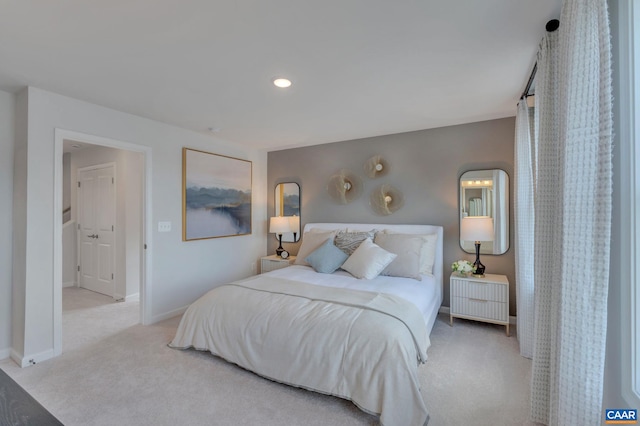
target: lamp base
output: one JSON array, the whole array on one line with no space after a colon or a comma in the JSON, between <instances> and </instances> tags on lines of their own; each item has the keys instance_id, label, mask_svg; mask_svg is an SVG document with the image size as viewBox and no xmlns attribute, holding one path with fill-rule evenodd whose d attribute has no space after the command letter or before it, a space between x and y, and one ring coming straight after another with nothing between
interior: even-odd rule
<instances>
[{"instance_id":1,"label":"lamp base","mask_svg":"<svg viewBox=\"0 0 640 426\"><path fill-rule=\"evenodd\" d=\"M473 265L474 269L474 271L472 275L477 278L484 278L485 267L480 261L480 242L476 240L475 244L476 252L476 259Z\"/></svg>"},{"instance_id":2,"label":"lamp base","mask_svg":"<svg viewBox=\"0 0 640 426\"><path fill-rule=\"evenodd\" d=\"M279 242L279 246L276 250L276 252L277 256L281 257L281 255L284 250L284 249L282 246L282 234L278 234Z\"/></svg>"}]
</instances>

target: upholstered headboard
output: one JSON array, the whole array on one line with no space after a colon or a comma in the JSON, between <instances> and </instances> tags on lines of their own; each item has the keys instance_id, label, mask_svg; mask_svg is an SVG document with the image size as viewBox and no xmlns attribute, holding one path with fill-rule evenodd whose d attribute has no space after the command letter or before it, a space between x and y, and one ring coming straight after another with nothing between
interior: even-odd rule
<instances>
[{"instance_id":1,"label":"upholstered headboard","mask_svg":"<svg viewBox=\"0 0 640 426\"><path fill-rule=\"evenodd\" d=\"M314 228L316 229L331 230L367 231L375 229L380 231L387 230L399 233L414 234L437 234L436 254L433 271L436 283L439 283L440 293L440 301L442 304L443 292L443 226L427 225L385 224L344 223L307 223L304 228L304 232Z\"/></svg>"}]
</instances>

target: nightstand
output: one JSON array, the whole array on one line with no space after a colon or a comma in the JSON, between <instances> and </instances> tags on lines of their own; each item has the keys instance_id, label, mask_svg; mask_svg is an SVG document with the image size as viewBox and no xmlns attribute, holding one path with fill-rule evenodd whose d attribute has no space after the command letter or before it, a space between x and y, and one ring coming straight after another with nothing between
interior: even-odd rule
<instances>
[{"instance_id":1,"label":"nightstand","mask_svg":"<svg viewBox=\"0 0 640 426\"><path fill-rule=\"evenodd\" d=\"M282 258L276 255L268 255L270 256L265 256L261 258L261 273L263 273L286 267L292 265L295 260L295 256L290 256L286 259L282 259Z\"/></svg>"},{"instance_id":2,"label":"nightstand","mask_svg":"<svg viewBox=\"0 0 640 426\"><path fill-rule=\"evenodd\" d=\"M454 317L505 325L506 329L506 335L509 336L509 283L506 275L486 274L484 278L468 277L461 277L454 273L450 276L450 325L452 326Z\"/></svg>"}]
</instances>

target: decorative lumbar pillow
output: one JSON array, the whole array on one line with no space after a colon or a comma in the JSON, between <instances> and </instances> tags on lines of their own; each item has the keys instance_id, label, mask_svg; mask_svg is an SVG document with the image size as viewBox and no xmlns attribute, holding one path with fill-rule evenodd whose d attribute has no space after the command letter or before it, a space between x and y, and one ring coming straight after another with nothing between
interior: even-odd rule
<instances>
[{"instance_id":1,"label":"decorative lumbar pillow","mask_svg":"<svg viewBox=\"0 0 640 426\"><path fill-rule=\"evenodd\" d=\"M374 244L369 237L363 241L348 259L343 263L342 268L357 278L373 279L379 275L398 255L389 252Z\"/></svg>"},{"instance_id":2,"label":"decorative lumbar pillow","mask_svg":"<svg viewBox=\"0 0 640 426\"><path fill-rule=\"evenodd\" d=\"M375 236L375 230L362 232L361 231L355 232L340 231L336 234L335 239L335 245L340 249L346 253L347 255L351 255L365 239L370 238L372 241Z\"/></svg>"},{"instance_id":3,"label":"decorative lumbar pillow","mask_svg":"<svg viewBox=\"0 0 640 426\"><path fill-rule=\"evenodd\" d=\"M341 250L336 247L333 242L333 239L329 238L324 243L304 259L319 273L332 273L343 265L349 256Z\"/></svg>"},{"instance_id":4,"label":"decorative lumbar pillow","mask_svg":"<svg viewBox=\"0 0 640 426\"><path fill-rule=\"evenodd\" d=\"M321 245L328 239L334 240L333 239L335 236L336 231L328 231L326 232L306 232L303 234L302 243L300 248L295 259L294 264L300 265L309 266L309 263L304 259L310 254Z\"/></svg>"},{"instance_id":5,"label":"decorative lumbar pillow","mask_svg":"<svg viewBox=\"0 0 640 426\"><path fill-rule=\"evenodd\" d=\"M433 267L435 262L437 239L438 235L436 233L430 234L401 234L388 230L384 230L384 234L405 235L411 237L422 237L423 243L420 254L420 274L433 275Z\"/></svg>"},{"instance_id":6,"label":"decorative lumbar pillow","mask_svg":"<svg viewBox=\"0 0 640 426\"><path fill-rule=\"evenodd\" d=\"M423 245L423 240L420 236L416 236L408 234L392 234L380 232L376 234L375 243L384 249L398 256L381 272L381 275L412 278L417 280L421 280L420 268L421 266L421 252Z\"/></svg>"}]
</instances>

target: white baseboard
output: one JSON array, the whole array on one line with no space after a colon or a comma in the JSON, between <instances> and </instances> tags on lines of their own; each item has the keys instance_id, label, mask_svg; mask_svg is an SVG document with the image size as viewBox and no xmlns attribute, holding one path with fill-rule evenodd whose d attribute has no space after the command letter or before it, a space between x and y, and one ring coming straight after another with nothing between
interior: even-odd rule
<instances>
[{"instance_id":1,"label":"white baseboard","mask_svg":"<svg viewBox=\"0 0 640 426\"><path fill-rule=\"evenodd\" d=\"M445 306L441 306L438 312L442 314L449 315L450 313L450 307ZM517 316L509 316L509 324L512 325L516 325L517 323Z\"/></svg>"},{"instance_id":2,"label":"white baseboard","mask_svg":"<svg viewBox=\"0 0 640 426\"><path fill-rule=\"evenodd\" d=\"M7 348L5 349L0 349L0 360L3 360L10 357L11 353L11 348Z\"/></svg>"},{"instance_id":3,"label":"white baseboard","mask_svg":"<svg viewBox=\"0 0 640 426\"><path fill-rule=\"evenodd\" d=\"M151 318L151 322L148 324L153 324L176 316L181 315L186 311L189 305L186 305L186 306L167 312L163 314L156 315Z\"/></svg>"},{"instance_id":4,"label":"white baseboard","mask_svg":"<svg viewBox=\"0 0 640 426\"><path fill-rule=\"evenodd\" d=\"M70 281L68 282L64 282L63 284L63 288L70 287L77 287L77 285L75 281Z\"/></svg>"},{"instance_id":5,"label":"white baseboard","mask_svg":"<svg viewBox=\"0 0 640 426\"><path fill-rule=\"evenodd\" d=\"M113 297L116 302L126 302L139 301L140 297L139 293L127 296L124 296L118 293L115 293Z\"/></svg>"},{"instance_id":6,"label":"white baseboard","mask_svg":"<svg viewBox=\"0 0 640 426\"><path fill-rule=\"evenodd\" d=\"M20 354L12 349L10 357L22 368L34 365L37 363L45 361L54 357L55 355L53 349L44 351L37 354L33 354L25 356Z\"/></svg>"}]
</instances>

